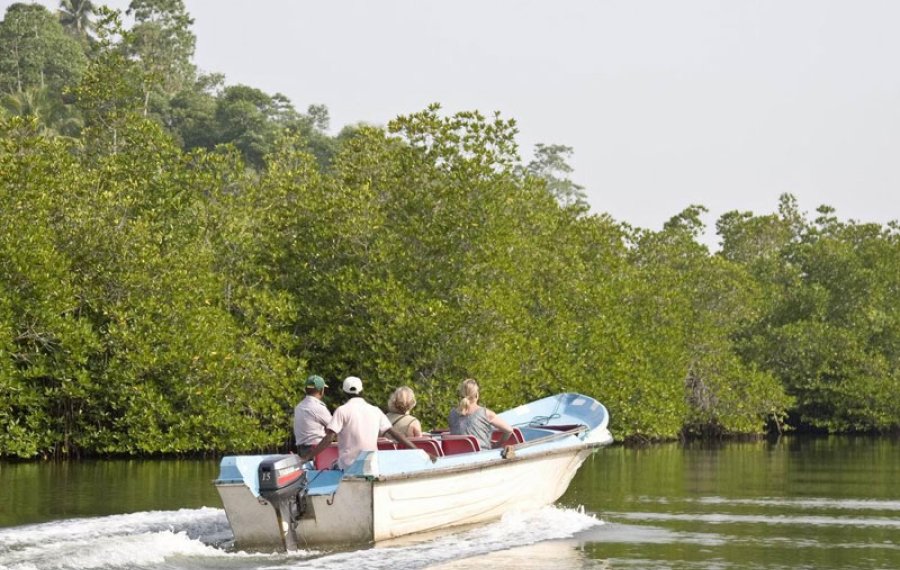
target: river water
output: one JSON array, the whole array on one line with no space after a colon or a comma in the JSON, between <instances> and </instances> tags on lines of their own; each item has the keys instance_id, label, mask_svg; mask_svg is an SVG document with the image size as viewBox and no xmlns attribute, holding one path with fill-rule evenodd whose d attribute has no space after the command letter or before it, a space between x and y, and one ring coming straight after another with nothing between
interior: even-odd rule
<instances>
[{"instance_id":1,"label":"river water","mask_svg":"<svg viewBox=\"0 0 900 570\"><path fill-rule=\"evenodd\" d=\"M567 492L556 505L534 512L512 514L494 523L351 550L302 551L294 554L240 552L230 547L231 531L211 482L219 471L215 460L90 461L61 464L38 463L0 464L0 569L175 569L198 568L254 569L309 568L484 570L493 567L537 569L601 568L741 569L833 568L900 569L900 442L897 438L795 437L773 442L736 442L713 445L662 445L639 448L616 446L600 450L584 464Z\"/></svg>"}]
</instances>

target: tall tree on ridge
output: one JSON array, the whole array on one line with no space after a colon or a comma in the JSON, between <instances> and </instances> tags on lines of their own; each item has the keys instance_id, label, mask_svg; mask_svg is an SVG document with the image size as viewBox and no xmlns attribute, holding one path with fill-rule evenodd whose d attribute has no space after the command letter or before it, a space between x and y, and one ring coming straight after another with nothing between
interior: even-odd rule
<instances>
[{"instance_id":1,"label":"tall tree on ridge","mask_svg":"<svg viewBox=\"0 0 900 570\"><path fill-rule=\"evenodd\" d=\"M47 9L40 5L16 3L10 6L0 24L0 93L21 93L31 88L48 89L57 93L64 87L78 81L86 66L86 58L77 42L67 36L57 20Z\"/></svg>"},{"instance_id":2,"label":"tall tree on ridge","mask_svg":"<svg viewBox=\"0 0 900 570\"><path fill-rule=\"evenodd\" d=\"M572 147L558 144L547 145L539 143L535 146L534 157L525 168L525 172L545 181L549 193L555 197L561 206L575 209L580 212L586 212L589 208L583 186L575 183L568 176L575 170L567 163L574 151Z\"/></svg>"},{"instance_id":3,"label":"tall tree on ridge","mask_svg":"<svg viewBox=\"0 0 900 570\"><path fill-rule=\"evenodd\" d=\"M196 73L192 60L197 39L189 27L194 23L186 10L182 0L132 0L126 13L135 17L135 24L130 33L128 49L130 56L139 61L146 73L143 89L143 115L149 114L153 95L158 95L168 100L177 93L193 85Z\"/></svg>"},{"instance_id":4,"label":"tall tree on ridge","mask_svg":"<svg viewBox=\"0 0 900 570\"><path fill-rule=\"evenodd\" d=\"M86 43L90 40L90 33L95 29L95 24L91 18L96 13L96 8L91 0L60 0L59 15L59 20L63 27L75 38Z\"/></svg>"}]
</instances>

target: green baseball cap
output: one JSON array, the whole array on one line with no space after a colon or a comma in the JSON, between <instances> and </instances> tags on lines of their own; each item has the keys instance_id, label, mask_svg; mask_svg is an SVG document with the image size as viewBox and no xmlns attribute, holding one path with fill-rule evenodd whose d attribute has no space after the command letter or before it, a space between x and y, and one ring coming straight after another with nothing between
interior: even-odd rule
<instances>
[{"instance_id":1,"label":"green baseball cap","mask_svg":"<svg viewBox=\"0 0 900 570\"><path fill-rule=\"evenodd\" d=\"M307 378L305 385L307 388L314 387L318 390L322 390L327 387L327 385L322 377L317 375L312 375Z\"/></svg>"}]
</instances>

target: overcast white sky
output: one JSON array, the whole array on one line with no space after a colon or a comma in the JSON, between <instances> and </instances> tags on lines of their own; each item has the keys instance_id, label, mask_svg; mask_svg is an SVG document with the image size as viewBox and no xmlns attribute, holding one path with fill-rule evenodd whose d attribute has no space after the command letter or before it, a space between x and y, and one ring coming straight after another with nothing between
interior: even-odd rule
<instances>
[{"instance_id":1,"label":"overcast white sky","mask_svg":"<svg viewBox=\"0 0 900 570\"><path fill-rule=\"evenodd\" d=\"M288 96L301 111L312 103L325 103L331 111L333 131L358 120L382 125L396 115L417 111L439 101L447 112L476 109L488 114L496 110L519 121L521 150L526 159L535 143L559 143L575 147L573 179L586 187L593 212L609 212L615 219L653 229L694 202L709 207L708 226L727 210L774 211L780 193L793 192L810 215L820 203L836 207L839 217L884 223L900 215L900 1L773 0L734 1L614 0L457 0L307 1L291 0L186 0L197 37L196 63L202 70L223 72L229 84L242 83ZM129 0L110 0L105 4L124 9Z\"/></svg>"}]
</instances>

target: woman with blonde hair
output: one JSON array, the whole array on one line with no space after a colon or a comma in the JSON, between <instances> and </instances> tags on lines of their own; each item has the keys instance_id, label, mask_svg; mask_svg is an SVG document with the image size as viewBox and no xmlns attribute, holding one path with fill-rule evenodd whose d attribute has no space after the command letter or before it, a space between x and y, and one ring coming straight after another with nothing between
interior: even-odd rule
<instances>
[{"instance_id":1,"label":"woman with blonde hair","mask_svg":"<svg viewBox=\"0 0 900 570\"><path fill-rule=\"evenodd\" d=\"M408 437L418 437L422 435L422 431L420 421L409 413L416 404L415 394L412 389L406 386L403 386L396 389L389 398L388 403L388 408L389 412L387 416L395 430Z\"/></svg>"},{"instance_id":2,"label":"woman with blonde hair","mask_svg":"<svg viewBox=\"0 0 900 570\"><path fill-rule=\"evenodd\" d=\"M504 420L492 411L479 405L480 396L478 383L473 379L466 379L459 386L458 391L460 399L459 405L451 410L449 418L450 433L454 435L473 435L479 442L481 449L488 449L492 447L491 437L495 428L505 433L497 443L496 447L503 447L513 432L513 428Z\"/></svg>"}]
</instances>

